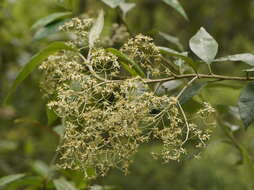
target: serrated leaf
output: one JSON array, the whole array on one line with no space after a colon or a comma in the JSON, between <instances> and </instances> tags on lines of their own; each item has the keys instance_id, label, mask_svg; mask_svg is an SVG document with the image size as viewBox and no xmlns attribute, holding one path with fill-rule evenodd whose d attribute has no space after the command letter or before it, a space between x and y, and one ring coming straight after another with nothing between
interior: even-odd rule
<instances>
[{"instance_id":1,"label":"serrated leaf","mask_svg":"<svg viewBox=\"0 0 254 190\"><path fill-rule=\"evenodd\" d=\"M116 8L118 6L123 2L125 1L123 0L102 0L102 2L103 2L108 5L108 6L112 8Z\"/></svg>"},{"instance_id":2,"label":"serrated leaf","mask_svg":"<svg viewBox=\"0 0 254 190\"><path fill-rule=\"evenodd\" d=\"M52 110L47 107L46 107L47 121L48 119L47 123L49 126L53 124L57 119L58 117L53 110Z\"/></svg>"},{"instance_id":3,"label":"serrated leaf","mask_svg":"<svg viewBox=\"0 0 254 190\"><path fill-rule=\"evenodd\" d=\"M103 29L104 23L104 12L101 10L99 13L99 14L96 20L89 33L89 46L90 48L93 47L95 42L99 37Z\"/></svg>"},{"instance_id":4,"label":"serrated leaf","mask_svg":"<svg viewBox=\"0 0 254 190\"><path fill-rule=\"evenodd\" d=\"M179 100L180 104L183 104L190 100L190 99L199 93L201 89L207 85L207 82L197 82L188 87L187 88L180 97Z\"/></svg>"},{"instance_id":5,"label":"serrated leaf","mask_svg":"<svg viewBox=\"0 0 254 190\"><path fill-rule=\"evenodd\" d=\"M201 59L208 64L211 64L214 60L215 56L217 55L218 49L218 44L214 38L202 27L190 40L189 45L191 50Z\"/></svg>"},{"instance_id":6,"label":"serrated leaf","mask_svg":"<svg viewBox=\"0 0 254 190\"><path fill-rule=\"evenodd\" d=\"M77 190L77 189L72 183L68 181L64 178L61 178L53 180L54 185L56 188L56 190Z\"/></svg>"},{"instance_id":7,"label":"serrated leaf","mask_svg":"<svg viewBox=\"0 0 254 190\"><path fill-rule=\"evenodd\" d=\"M63 42L54 42L47 47L42 50L31 58L22 69L19 73L12 85L4 101L4 103L6 103L8 102L10 97L14 92L16 89L29 75L38 65L42 63L43 59L44 60L50 55L60 50L67 50L74 51L74 49Z\"/></svg>"},{"instance_id":8,"label":"serrated leaf","mask_svg":"<svg viewBox=\"0 0 254 190\"><path fill-rule=\"evenodd\" d=\"M240 115L241 118L244 124L245 128L247 128L250 124L254 122L254 82L250 82L242 91L239 98L238 104Z\"/></svg>"},{"instance_id":9,"label":"serrated leaf","mask_svg":"<svg viewBox=\"0 0 254 190\"><path fill-rule=\"evenodd\" d=\"M232 55L228 56L219 58L214 61L218 62L231 61L241 61L246 63L252 66L254 66L254 55L250 53L243 53L241 54Z\"/></svg>"},{"instance_id":10,"label":"serrated leaf","mask_svg":"<svg viewBox=\"0 0 254 190\"><path fill-rule=\"evenodd\" d=\"M161 36L166 40L171 43L175 44L181 52L182 50L183 52L183 47L178 38L174 36L161 32L159 32L160 37Z\"/></svg>"},{"instance_id":11,"label":"serrated leaf","mask_svg":"<svg viewBox=\"0 0 254 190\"><path fill-rule=\"evenodd\" d=\"M125 18L127 13L137 5L134 3L129 3L123 2L119 4L119 6L123 14L123 18Z\"/></svg>"},{"instance_id":12,"label":"serrated leaf","mask_svg":"<svg viewBox=\"0 0 254 190\"><path fill-rule=\"evenodd\" d=\"M113 48L108 48L107 51L113 54L118 57L118 58L121 64L122 63L127 63L123 65L126 69L128 71L132 71L129 73L133 74L137 73L140 77L145 78L146 76L144 72L142 70L134 61L129 58L127 58L129 57L118 50ZM130 65L131 67L127 66Z\"/></svg>"},{"instance_id":13,"label":"serrated leaf","mask_svg":"<svg viewBox=\"0 0 254 190\"><path fill-rule=\"evenodd\" d=\"M177 11L187 20L188 20L188 17L185 11L181 5L178 0L164 0L162 1L169 5Z\"/></svg>"},{"instance_id":14,"label":"serrated leaf","mask_svg":"<svg viewBox=\"0 0 254 190\"><path fill-rule=\"evenodd\" d=\"M41 27L43 27L57 20L69 17L73 14L70 12L60 12L58 13L54 13L40 19L32 26L32 29L37 29Z\"/></svg>"},{"instance_id":15,"label":"serrated leaf","mask_svg":"<svg viewBox=\"0 0 254 190\"><path fill-rule=\"evenodd\" d=\"M0 178L0 187L2 187L6 185L22 178L26 175L24 174L13 174L15 175L11 175L5 176Z\"/></svg>"}]
</instances>

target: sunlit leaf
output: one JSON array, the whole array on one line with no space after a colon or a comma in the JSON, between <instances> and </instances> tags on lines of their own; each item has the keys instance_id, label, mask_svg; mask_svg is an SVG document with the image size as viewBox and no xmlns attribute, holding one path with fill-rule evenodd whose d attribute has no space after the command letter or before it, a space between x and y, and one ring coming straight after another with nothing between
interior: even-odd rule
<instances>
[{"instance_id":1,"label":"sunlit leaf","mask_svg":"<svg viewBox=\"0 0 254 190\"><path fill-rule=\"evenodd\" d=\"M127 63L123 65L125 69L131 73L131 74L135 74L136 73L143 78L147 77L146 76L144 72L142 70L134 61L129 58L124 54L118 50L113 48L108 48L107 51L113 54L118 57L118 58L120 61L120 63ZM131 67L127 66L130 65Z\"/></svg>"},{"instance_id":2,"label":"sunlit leaf","mask_svg":"<svg viewBox=\"0 0 254 190\"><path fill-rule=\"evenodd\" d=\"M112 8L116 8L118 6L123 2L125 1L123 0L100 0L103 2L108 5L108 6Z\"/></svg>"},{"instance_id":3,"label":"sunlit leaf","mask_svg":"<svg viewBox=\"0 0 254 190\"><path fill-rule=\"evenodd\" d=\"M188 20L188 17L185 11L181 5L178 1L179 0L164 0L162 1L169 5L177 11L187 20Z\"/></svg>"},{"instance_id":4,"label":"sunlit leaf","mask_svg":"<svg viewBox=\"0 0 254 190\"><path fill-rule=\"evenodd\" d=\"M4 101L4 103L6 103L8 102L10 97L23 80L27 78L32 71L40 64L41 64L43 60L44 60L50 55L60 50L69 50L74 51L74 49L67 45L63 42L54 42L47 47L42 50L31 58L22 69L20 73L18 75L11 87Z\"/></svg>"},{"instance_id":5,"label":"sunlit leaf","mask_svg":"<svg viewBox=\"0 0 254 190\"><path fill-rule=\"evenodd\" d=\"M0 187L4 186L11 183L24 177L26 175L24 174L13 174L15 175L11 175L5 176L1 178L0 179Z\"/></svg>"},{"instance_id":6,"label":"sunlit leaf","mask_svg":"<svg viewBox=\"0 0 254 190\"><path fill-rule=\"evenodd\" d=\"M54 185L56 188L56 190L77 190L77 189L72 183L68 181L64 178L61 178L53 180Z\"/></svg>"},{"instance_id":7,"label":"sunlit leaf","mask_svg":"<svg viewBox=\"0 0 254 190\"><path fill-rule=\"evenodd\" d=\"M202 27L191 39L189 43L190 47L191 50L201 59L208 64L209 64L214 61L215 56L217 55L218 49L218 44L212 36Z\"/></svg>"},{"instance_id":8,"label":"sunlit leaf","mask_svg":"<svg viewBox=\"0 0 254 190\"><path fill-rule=\"evenodd\" d=\"M161 32L159 32L159 36L160 35L169 42L175 44L181 52L182 50L183 52L183 47L178 38L174 36Z\"/></svg>"},{"instance_id":9,"label":"sunlit leaf","mask_svg":"<svg viewBox=\"0 0 254 190\"><path fill-rule=\"evenodd\" d=\"M40 19L32 26L32 29L36 29L42 27L43 27L53 22L54 21L69 17L71 17L72 13L70 12L61 12L57 13L54 13Z\"/></svg>"},{"instance_id":10,"label":"sunlit leaf","mask_svg":"<svg viewBox=\"0 0 254 190\"><path fill-rule=\"evenodd\" d=\"M99 13L99 14L96 20L89 33L89 46L90 48L93 47L95 42L99 37L103 29L104 23L104 12L101 10Z\"/></svg>"},{"instance_id":11,"label":"sunlit leaf","mask_svg":"<svg viewBox=\"0 0 254 190\"><path fill-rule=\"evenodd\" d=\"M229 55L231 56L222 57L215 60L217 62L232 61L241 61L246 63L252 66L254 66L254 55L250 53L242 53L244 54Z\"/></svg>"},{"instance_id":12,"label":"sunlit leaf","mask_svg":"<svg viewBox=\"0 0 254 190\"><path fill-rule=\"evenodd\" d=\"M247 128L250 124L254 122L254 82L250 82L243 90L240 95L239 102L238 100L238 104L240 115L245 127Z\"/></svg>"},{"instance_id":13,"label":"sunlit leaf","mask_svg":"<svg viewBox=\"0 0 254 190\"><path fill-rule=\"evenodd\" d=\"M180 103L183 104L190 100L193 97L199 93L201 89L207 85L207 82L197 82L188 87L187 88L180 97L179 100Z\"/></svg>"}]
</instances>

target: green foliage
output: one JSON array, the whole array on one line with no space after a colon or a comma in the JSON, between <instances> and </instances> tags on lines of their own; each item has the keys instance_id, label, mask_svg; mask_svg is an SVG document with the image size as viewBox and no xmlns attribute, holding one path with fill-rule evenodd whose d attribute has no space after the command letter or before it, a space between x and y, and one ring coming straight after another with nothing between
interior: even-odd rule
<instances>
[{"instance_id":1,"label":"green foliage","mask_svg":"<svg viewBox=\"0 0 254 190\"><path fill-rule=\"evenodd\" d=\"M55 52L65 49L65 50L69 50L73 51L73 48L72 48L64 43L62 42L54 42L47 47L42 50L37 54L33 56L30 60L25 66L19 74L15 80L9 92L6 97L4 102L7 103L11 95L16 89L30 73L50 55Z\"/></svg>"},{"instance_id":2,"label":"green foliage","mask_svg":"<svg viewBox=\"0 0 254 190\"><path fill-rule=\"evenodd\" d=\"M163 0L163 2L164 2L172 7L176 10L187 20L188 20L188 17L185 11L182 7L180 3L179 4L178 0Z\"/></svg>"},{"instance_id":3,"label":"green foliage","mask_svg":"<svg viewBox=\"0 0 254 190\"><path fill-rule=\"evenodd\" d=\"M22 178L26 175L24 174L12 174L14 175L5 176L1 178L0 179L0 187L1 187L13 182Z\"/></svg>"},{"instance_id":4,"label":"green foliage","mask_svg":"<svg viewBox=\"0 0 254 190\"><path fill-rule=\"evenodd\" d=\"M217 54L218 50L218 44L214 39L204 28L200 28L200 29L190 40L189 44L192 51L201 59L208 64L211 64L214 60L214 59Z\"/></svg>"},{"instance_id":5,"label":"green foliage","mask_svg":"<svg viewBox=\"0 0 254 190\"><path fill-rule=\"evenodd\" d=\"M89 35L88 40L89 38L89 47L91 48L93 47L95 42L99 37L103 29L104 23L104 12L102 11L100 11L98 16L93 26L92 27L90 32Z\"/></svg>"},{"instance_id":6,"label":"green foliage","mask_svg":"<svg viewBox=\"0 0 254 190\"><path fill-rule=\"evenodd\" d=\"M254 119L254 83L252 82L245 87L240 96L238 104L239 108L240 115L242 120L243 120L244 125L246 128L251 124L253 123Z\"/></svg>"}]
</instances>

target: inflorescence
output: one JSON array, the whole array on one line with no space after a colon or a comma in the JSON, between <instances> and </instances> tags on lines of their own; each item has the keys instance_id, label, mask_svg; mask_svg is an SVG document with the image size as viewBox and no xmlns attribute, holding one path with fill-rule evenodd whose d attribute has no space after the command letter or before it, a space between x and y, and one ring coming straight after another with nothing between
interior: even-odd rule
<instances>
[{"instance_id":1,"label":"inflorescence","mask_svg":"<svg viewBox=\"0 0 254 190\"><path fill-rule=\"evenodd\" d=\"M64 122L65 132L62 141L57 149L58 155L58 165L62 168L84 171L88 176L87 171L91 168L95 169L97 175L105 175L110 168L118 168L126 172L134 156L141 144L150 143L158 143L162 147L156 152L152 152L152 156L157 159L161 159L165 162L172 160L180 160L185 154L189 154L189 140L197 148L205 147L211 133L211 126L215 124L209 119L215 111L207 102L196 114L185 114L178 100L175 96L164 95L160 96L155 93L152 86L145 83L143 78L130 76L124 69L116 56L102 48L95 47L86 52L77 53L69 51L61 51L49 57L39 68L43 71L42 88L49 100L48 105ZM140 34L130 39L119 50L135 61L150 78L160 74L161 54L151 38ZM62 30L74 33L77 37L69 43L80 48L80 42L87 42L88 34L94 20L74 18L63 26Z\"/></svg>"}]
</instances>

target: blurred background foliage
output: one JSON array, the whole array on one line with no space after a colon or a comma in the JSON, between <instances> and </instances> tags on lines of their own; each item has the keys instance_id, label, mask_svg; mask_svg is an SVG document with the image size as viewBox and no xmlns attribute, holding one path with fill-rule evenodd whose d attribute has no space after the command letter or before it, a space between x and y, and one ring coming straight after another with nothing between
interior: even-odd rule
<instances>
[{"instance_id":1,"label":"blurred background foliage","mask_svg":"<svg viewBox=\"0 0 254 190\"><path fill-rule=\"evenodd\" d=\"M254 157L254 138L253 127L249 127L248 131L244 131L237 112L236 105L243 83L239 82L220 82L202 89L201 98L209 101L218 111L218 125L208 147L201 155L200 159L191 159L163 164L152 159L149 153L155 146L143 146L132 164L129 175L125 176L119 171L112 171L107 177L98 179L91 184L113 185L120 189L144 190L182 190L240 190L251 189L254 180L242 166L243 159L236 148L228 143L228 133L233 133L236 141L242 145L250 153L250 157ZM178 37L186 50L188 50L188 40L202 25L220 43L219 56L223 56L237 53L250 52L254 53L254 30L253 26L254 18L254 2L250 0L210 0L180 1L189 17L189 22L183 19L181 15L165 4L158 0L132 0L136 5L127 15L126 21L133 34L143 33L153 36L157 44L165 46L171 46L168 42L157 33L161 31ZM39 189L45 181L50 164L59 140L51 128L60 124L58 120L52 125L48 126L46 113L45 104L39 89L39 78L40 74L37 70L19 87L9 106L0 106L0 177L17 173L25 173L29 176L22 188L17 181L5 189ZM19 70L29 58L49 42L65 38L62 34L56 32L54 23L40 31L30 29L35 21L52 13L68 10L73 11L75 15L86 14L95 16L102 7L106 12L106 21L105 32L109 31L112 24L119 22L119 17L116 9L109 8L99 0L75 0L71 1L33 0L0 0L0 100L2 101ZM213 72L218 73L244 75L241 70L247 67L239 62L228 64L215 64ZM80 174L69 171L60 171L57 176L63 176L74 183L78 188L83 189L88 185ZM200 97L196 97L185 108L190 111L194 109ZM50 183L48 189L55 189Z\"/></svg>"}]
</instances>

